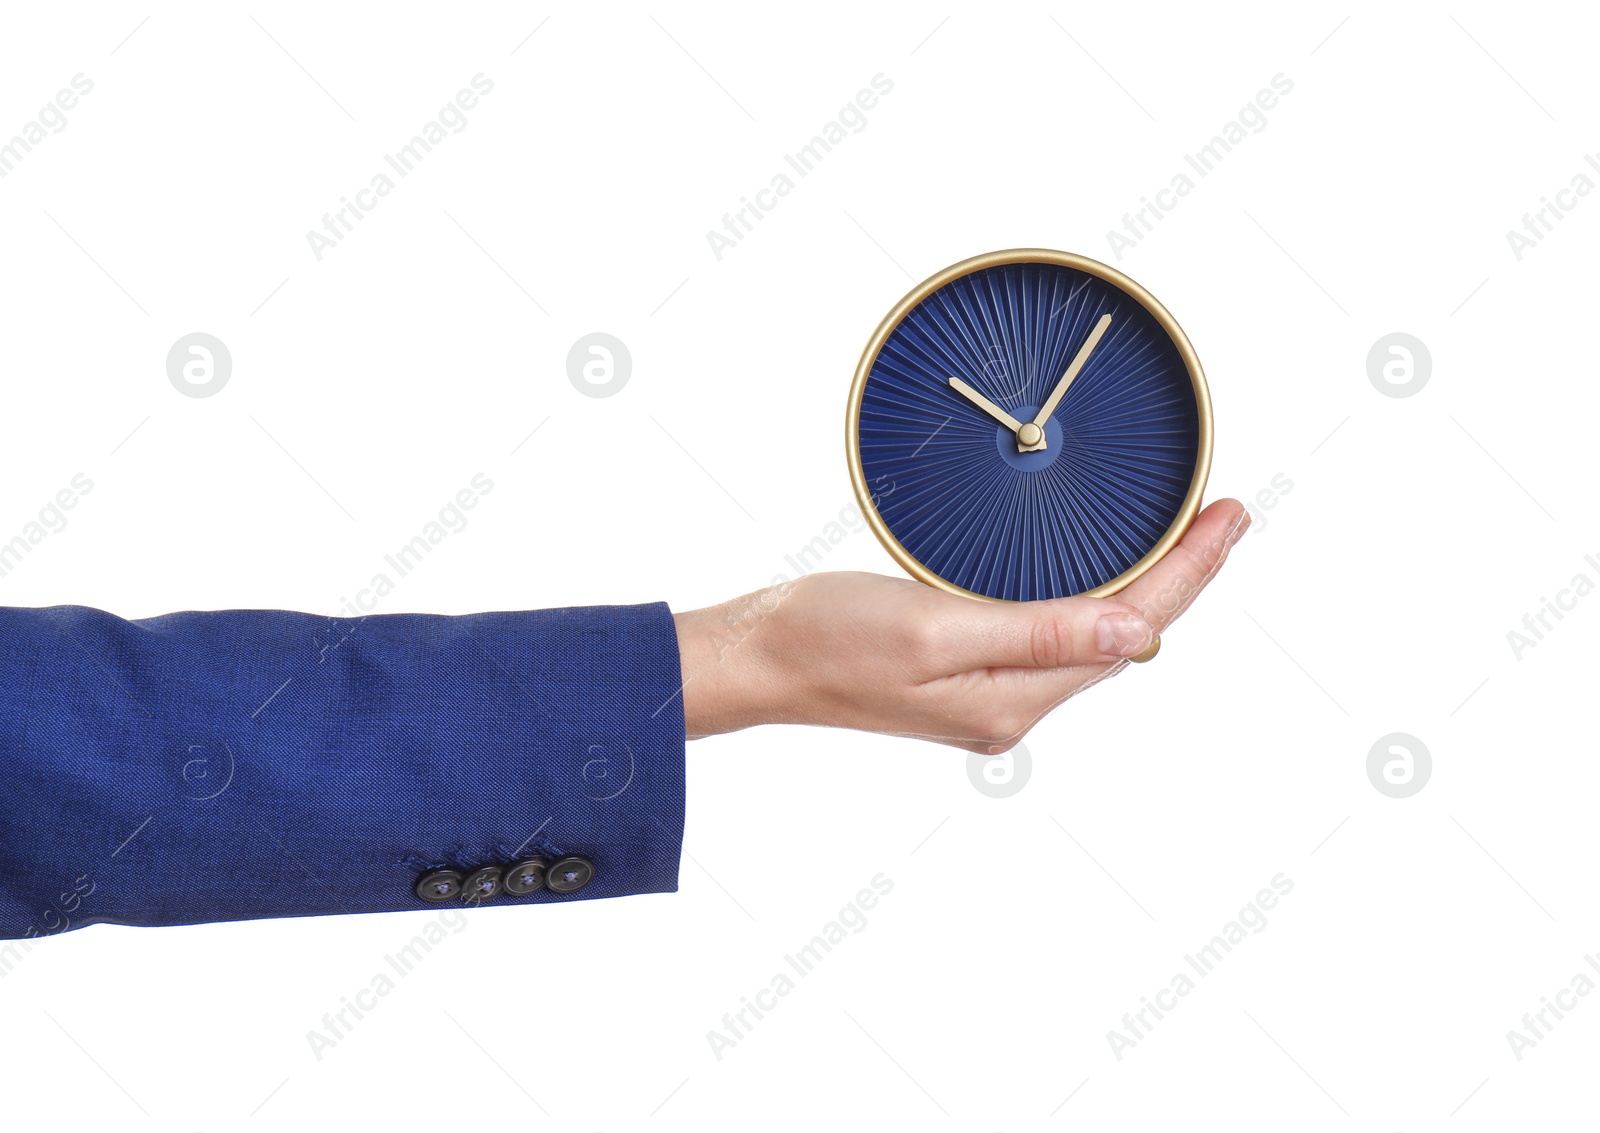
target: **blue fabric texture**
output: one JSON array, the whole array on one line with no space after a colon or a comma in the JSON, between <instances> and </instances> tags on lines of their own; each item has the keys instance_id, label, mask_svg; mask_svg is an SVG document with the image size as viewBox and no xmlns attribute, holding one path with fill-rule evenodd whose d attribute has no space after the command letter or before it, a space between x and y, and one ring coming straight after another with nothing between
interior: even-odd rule
<instances>
[{"instance_id":1,"label":"blue fabric texture","mask_svg":"<svg viewBox=\"0 0 1600 1133\"><path fill-rule=\"evenodd\" d=\"M685 734L677 637L669 609L657 604L460 615L393 614L338 619L285 611L186 612L133 621L81 606L0 609L0 639L7 670L0 682L0 938L35 938L99 923L155 926L255 918L439 908L415 896L416 880L430 868L470 869L531 856L583 855L595 863L595 879L577 893L498 897L483 908L676 891L683 829Z\"/></svg>"}]
</instances>

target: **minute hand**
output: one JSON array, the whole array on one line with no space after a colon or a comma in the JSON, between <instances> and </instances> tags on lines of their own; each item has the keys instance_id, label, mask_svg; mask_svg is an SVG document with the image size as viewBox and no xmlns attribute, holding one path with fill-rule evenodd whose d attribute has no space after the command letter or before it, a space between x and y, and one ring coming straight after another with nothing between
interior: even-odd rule
<instances>
[{"instance_id":1,"label":"minute hand","mask_svg":"<svg viewBox=\"0 0 1600 1133\"><path fill-rule=\"evenodd\" d=\"M1090 355L1112 322L1111 314L1102 315L1079 350L1055 388L1034 419L1034 423L1042 428L1057 408L1071 384L1087 361Z\"/></svg>"}]
</instances>

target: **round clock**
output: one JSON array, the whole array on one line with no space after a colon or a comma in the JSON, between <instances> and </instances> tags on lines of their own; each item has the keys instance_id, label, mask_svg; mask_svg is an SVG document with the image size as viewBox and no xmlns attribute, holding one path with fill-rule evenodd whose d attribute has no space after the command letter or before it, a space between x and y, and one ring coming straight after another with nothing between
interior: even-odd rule
<instances>
[{"instance_id":1,"label":"round clock","mask_svg":"<svg viewBox=\"0 0 1600 1133\"><path fill-rule=\"evenodd\" d=\"M1152 566L1178 542L1198 511L1210 465L1213 427L1208 391L1196 353L1173 317L1144 288L1111 267L1079 255L1042 249L1018 249L977 256L947 268L917 286L890 311L868 341L855 374L847 417L847 450L854 492L871 528L901 566L924 583L983 600L1014 601L1116 593Z\"/></svg>"}]
</instances>

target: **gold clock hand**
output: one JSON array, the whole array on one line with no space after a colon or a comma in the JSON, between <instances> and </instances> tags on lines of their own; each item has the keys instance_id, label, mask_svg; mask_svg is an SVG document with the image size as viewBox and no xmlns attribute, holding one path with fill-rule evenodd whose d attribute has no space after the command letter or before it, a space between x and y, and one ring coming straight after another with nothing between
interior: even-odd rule
<instances>
[{"instance_id":1,"label":"gold clock hand","mask_svg":"<svg viewBox=\"0 0 1600 1133\"><path fill-rule=\"evenodd\" d=\"M1014 417L957 377L951 376L948 380L951 387L1000 423L1008 427L1015 433L1021 431L1025 426Z\"/></svg>"},{"instance_id":2,"label":"gold clock hand","mask_svg":"<svg viewBox=\"0 0 1600 1133\"><path fill-rule=\"evenodd\" d=\"M1054 390L1037 415L1033 423L1042 430L1046 422L1059 405L1065 394L1111 323L1111 315L1107 313L1101 316ZM1036 446L1019 447L1019 451L1034 451L1044 448L1043 440Z\"/></svg>"}]
</instances>

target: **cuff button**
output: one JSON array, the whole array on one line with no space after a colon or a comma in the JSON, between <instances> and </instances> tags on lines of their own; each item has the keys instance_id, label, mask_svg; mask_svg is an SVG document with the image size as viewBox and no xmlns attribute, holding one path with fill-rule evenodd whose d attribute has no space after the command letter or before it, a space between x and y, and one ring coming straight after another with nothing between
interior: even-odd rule
<instances>
[{"instance_id":1,"label":"cuff button","mask_svg":"<svg viewBox=\"0 0 1600 1133\"><path fill-rule=\"evenodd\" d=\"M490 900L500 895L503 882L503 873L499 866L485 866L470 872L462 883L462 898L469 903L479 903Z\"/></svg>"},{"instance_id":2,"label":"cuff button","mask_svg":"<svg viewBox=\"0 0 1600 1133\"><path fill-rule=\"evenodd\" d=\"M459 872L443 869L431 871L420 878L415 887L415 892L418 897L428 902L440 902L452 900L459 896L462 890L463 878Z\"/></svg>"},{"instance_id":3,"label":"cuff button","mask_svg":"<svg viewBox=\"0 0 1600 1133\"><path fill-rule=\"evenodd\" d=\"M547 861L541 857L531 857L517 862L507 867L504 874L503 887L508 894L515 896L524 896L544 888L546 884Z\"/></svg>"},{"instance_id":4,"label":"cuff button","mask_svg":"<svg viewBox=\"0 0 1600 1133\"><path fill-rule=\"evenodd\" d=\"M576 855L569 855L558 860L548 867L546 883L551 891L563 894L576 892L588 884L594 877L595 867L589 859Z\"/></svg>"}]
</instances>

